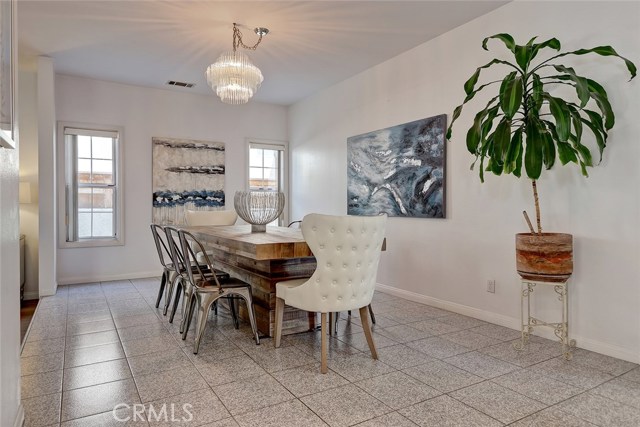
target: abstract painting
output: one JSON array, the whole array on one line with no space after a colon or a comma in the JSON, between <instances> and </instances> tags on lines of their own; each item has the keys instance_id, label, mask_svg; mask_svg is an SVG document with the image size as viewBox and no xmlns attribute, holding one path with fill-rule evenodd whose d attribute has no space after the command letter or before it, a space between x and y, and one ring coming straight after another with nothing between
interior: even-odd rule
<instances>
[{"instance_id":1,"label":"abstract painting","mask_svg":"<svg viewBox=\"0 0 640 427\"><path fill-rule=\"evenodd\" d=\"M385 213L391 216L437 218L445 218L445 143L446 115L439 115L348 138L347 142L348 160L348 215L374 215Z\"/></svg>"},{"instance_id":2,"label":"abstract painting","mask_svg":"<svg viewBox=\"0 0 640 427\"><path fill-rule=\"evenodd\" d=\"M225 205L224 181L225 177L225 143L192 140L152 137L153 181L152 185L153 195L153 212L152 219L154 223L165 224L184 224L184 210L214 210L223 209Z\"/></svg>"}]
</instances>

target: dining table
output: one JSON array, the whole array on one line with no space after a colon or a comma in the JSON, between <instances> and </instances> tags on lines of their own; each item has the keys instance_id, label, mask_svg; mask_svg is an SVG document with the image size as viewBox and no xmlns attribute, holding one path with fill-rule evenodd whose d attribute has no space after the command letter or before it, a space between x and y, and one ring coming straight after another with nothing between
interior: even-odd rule
<instances>
[{"instance_id":1,"label":"dining table","mask_svg":"<svg viewBox=\"0 0 640 427\"><path fill-rule=\"evenodd\" d=\"M213 267L245 282L251 286L258 331L264 336L273 336L274 331L276 296L276 282L310 277L316 269L316 260L304 239L300 229L274 226L266 226L266 232L251 232L251 225L235 225L231 226L185 226L181 228L193 234L208 250ZM297 333L315 328L315 313L310 313L286 306L283 318L283 334ZM240 306L240 317L247 318L246 308Z\"/></svg>"}]
</instances>

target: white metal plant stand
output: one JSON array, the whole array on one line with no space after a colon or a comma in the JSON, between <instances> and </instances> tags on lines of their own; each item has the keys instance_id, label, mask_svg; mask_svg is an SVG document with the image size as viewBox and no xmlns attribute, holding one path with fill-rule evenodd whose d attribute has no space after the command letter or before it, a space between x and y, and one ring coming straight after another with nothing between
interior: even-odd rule
<instances>
[{"instance_id":1,"label":"white metal plant stand","mask_svg":"<svg viewBox=\"0 0 640 427\"><path fill-rule=\"evenodd\" d=\"M572 352L576 345L575 339L569 339L568 310L568 294L567 279L563 282L551 282L537 281L526 279L521 279L521 341L513 343L513 347L517 350L523 350L529 339L530 334L536 326L544 326L552 328L555 334L559 339L562 346L562 354L566 360L571 360L573 355ZM557 323L546 322L531 316L531 306L530 297L537 285L548 285L553 286L555 291L558 295L558 299L562 302L562 321ZM525 299L526 301L526 317L525 314Z\"/></svg>"}]
</instances>

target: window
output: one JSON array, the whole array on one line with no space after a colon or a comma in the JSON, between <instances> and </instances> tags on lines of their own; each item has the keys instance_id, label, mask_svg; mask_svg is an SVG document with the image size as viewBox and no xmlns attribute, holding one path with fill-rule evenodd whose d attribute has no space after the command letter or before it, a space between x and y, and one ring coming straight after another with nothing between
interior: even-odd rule
<instances>
[{"instance_id":1,"label":"window","mask_svg":"<svg viewBox=\"0 0 640 427\"><path fill-rule=\"evenodd\" d=\"M286 145L281 143L249 141L249 162L248 186L250 191L264 191L283 192L288 198L287 185L287 177L286 168L287 162L286 153ZM287 216L286 207L282 215L270 225L286 225ZM284 206L288 206L287 202Z\"/></svg>"},{"instance_id":2,"label":"window","mask_svg":"<svg viewBox=\"0 0 640 427\"><path fill-rule=\"evenodd\" d=\"M103 246L123 244L122 233L122 202L119 151L122 131L118 129L103 129L95 127L80 127L61 124L61 132L63 166L61 170L64 175L62 197L62 211L61 246Z\"/></svg>"}]
</instances>

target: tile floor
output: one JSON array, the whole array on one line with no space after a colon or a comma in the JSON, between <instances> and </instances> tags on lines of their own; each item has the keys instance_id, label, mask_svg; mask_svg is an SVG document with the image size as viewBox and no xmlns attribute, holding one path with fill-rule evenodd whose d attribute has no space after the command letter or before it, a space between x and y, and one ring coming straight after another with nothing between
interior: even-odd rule
<instances>
[{"instance_id":1,"label":"tile floor","mask_svg":"<svg viewBox=\"0 0 640 427\"><path fill-rule=\"evenodd\" d=\"M173 325L153 306L159 284L158 278L59 287L57 295L41 300L22 354L22 394L27 426L133 426L180 425L217 427L230 426L441 426L640 426L640 368L635 364L579 349L570 363L559 357L559 344L535 337L526 351L517 352L511 347L519 332L378 292L373 299L378 324L373 328L380 360L371 359L358 317L341 316L336 337L330 338L329 374L319 374L319 333L305 333L283 337L283 347L275 350L269 338L256 347L246 324L236 331L225 309L212 316L199 355L192 355L193 334L183 342L177 331L180 314Z\"/></svg>"}]
</instances>

